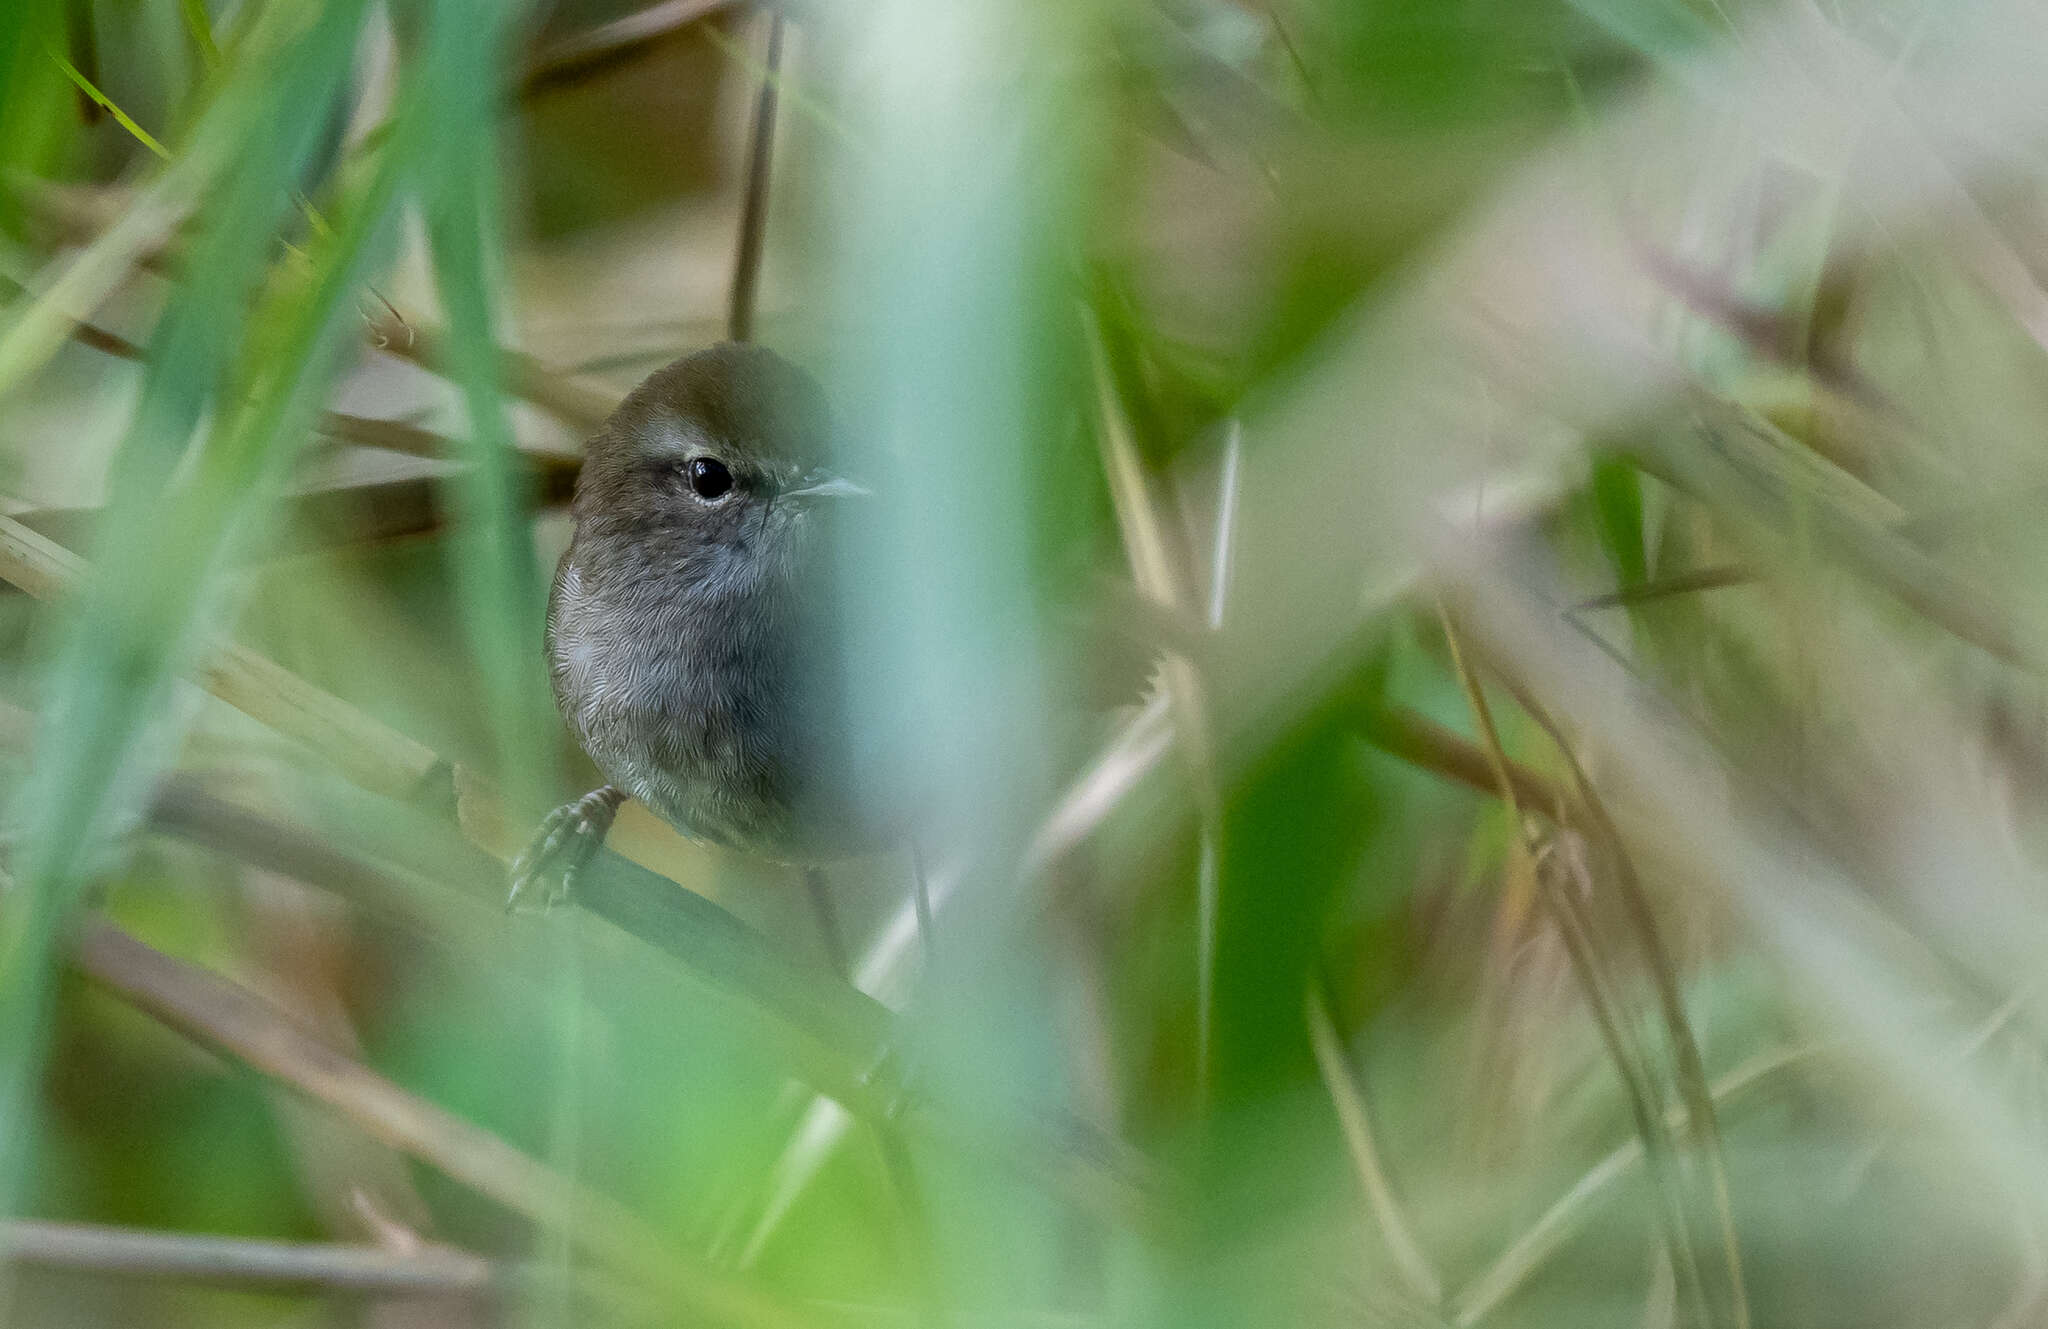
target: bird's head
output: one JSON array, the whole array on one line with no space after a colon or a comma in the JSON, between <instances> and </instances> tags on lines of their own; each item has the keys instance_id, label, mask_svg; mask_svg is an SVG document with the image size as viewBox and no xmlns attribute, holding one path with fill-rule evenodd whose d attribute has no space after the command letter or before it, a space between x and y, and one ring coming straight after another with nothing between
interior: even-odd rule
<instances>
[{"instance_id":1,"label":"bird's head","mask_svg":"<svg viewBox=\"0 0 2048 1329\"><path fill-rule=\"evenodd\" d=\"M694 583L742 590L766 577L795 577L818 543L821 511L866 491L826 468L832 428L822 392L811 376L770 350L750 344L722 343L674 362L651 376L627 398L589 445L575 505L580 539L604 541L611 553L654 573L675 570Z\"/></svg>"}]
</instances>

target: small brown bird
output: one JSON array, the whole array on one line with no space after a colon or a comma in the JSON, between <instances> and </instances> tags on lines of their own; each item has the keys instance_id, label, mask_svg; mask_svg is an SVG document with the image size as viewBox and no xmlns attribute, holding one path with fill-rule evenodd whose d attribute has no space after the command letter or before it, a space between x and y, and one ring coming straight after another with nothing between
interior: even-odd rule
<instances>
[{"instance_id":1,"label":"small brown bird","mask_svg":"<svg viewBox=\"0 0 2048 1329\"><path fill-rule=\"evenodd\" d=\"M547 622L546 645L557 706L609 783L552 813L514 869L513 899L559 899L602 841L626 796L636 797L683 834L780 861L809 864L864 851L882 840L861 808L849 767L832 606L830 517L846 500L867 492L825 469L831 432L824 394L805 372L756 344L724 343L676 361L641 383L589 443L574 502L575 533L556 574Z\"/></svg>"}]
</instances>

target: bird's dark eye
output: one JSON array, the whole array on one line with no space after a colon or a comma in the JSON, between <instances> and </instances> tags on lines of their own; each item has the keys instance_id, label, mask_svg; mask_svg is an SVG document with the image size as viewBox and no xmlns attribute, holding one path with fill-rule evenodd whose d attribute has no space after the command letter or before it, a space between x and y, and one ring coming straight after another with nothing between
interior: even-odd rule
<instances>
[{"instance_id":1,"label":"bird's dark eye","mask_svg":"<svg viewBox=\"0 0 2048 1329\"><path fill-rule=\"evenodd\" d=\"M710 500L720 497L731 489L733 481L730 471L724 464L711 457L698 457L687 463L686 472L691 491L701 499Z\"/></svg>"}]
</instances>

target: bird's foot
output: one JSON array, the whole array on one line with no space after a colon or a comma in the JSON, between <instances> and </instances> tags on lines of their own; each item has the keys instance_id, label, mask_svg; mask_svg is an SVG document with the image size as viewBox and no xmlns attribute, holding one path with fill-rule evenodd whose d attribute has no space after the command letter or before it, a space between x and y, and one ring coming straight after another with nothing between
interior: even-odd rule
<instances>
[{"instance_id":1,"label":"bird's foot","mask_svg":"<svg viewBox=\"0 0 2048 1329\"><path fill-rule=\"evenodd\" d=\"M569 900L577 875L602 845L627 794L622 790L609 784L552 810L541 824L528 846L511 865L507 912L546 912Z\"/></svg>"}]
</instances>

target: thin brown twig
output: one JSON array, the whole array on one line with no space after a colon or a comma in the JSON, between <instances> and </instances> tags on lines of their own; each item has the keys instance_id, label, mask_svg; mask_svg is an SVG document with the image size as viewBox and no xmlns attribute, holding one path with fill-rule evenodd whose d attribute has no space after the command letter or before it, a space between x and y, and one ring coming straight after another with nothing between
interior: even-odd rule
<instances>
[{"instance_id":1,"label":"thin brown twig","mask_svg":"<svg viewBox=\"0 0 2048 1329\"><path fill-rule=\"evenodd\" d=\"M1271 0L1263 6L1274 33L1294 70L1299 81L1311 104L1320 110L1324 104L1321 91L1286 23L1275 0Z\"/></svg>"},{"instance_id":2,"label":"thin brown twig","mask_svg":"<svg viewBox=\"0 0 2048 1329\"><path fill-rule=\"evenodd\" d=\"M322 413L315 426L319 433L347 443L436 460L452 460L462 455L466 445L441 434L404 421L330 411ZM524 446L518 450L519 459L535 481L535 501L548 505L565 501L572 495L581 466L580 455Z\"/></svg>"},{"instance_id":3,"label":"thin brown twig","mask_svg":"<svg viewBox=\"0 0 2048 1329\"><path fill-rule=\"evenodd\" d=\"M527 353L501 347L500 362L505 391L546 410L579 431L593 429L610 415L620 399L615 392L579 381L548 366ZM88 241L108 232L124 214L121 208L103 204L101 195L15 176L3 182L36 215L69 238ZM446 337L439 329L405 318L380 297L384 312L366 316L366 337L372 346L440 374L446 365ZM182 249L176 227L166 225L162 242L139 251L134 265L162 269L174 264ZM104 348L114 353L134 354L132 342L119 349L111 342Z\"/></svg>"},{"instance_id":4,"label":"thin brown twig","mask_svg":"<svg viewBox=\"0 0 2048 1329\"><path fill-rule=\"evenodd\" d=\"M1572 605L1573 612L1632 606L1670 597L1745 584L1758 578L1754 569L1741 565L1727 565L1686 571L1588 598Z\"/></svg>"},{"instance_id":5,"label":"thin brown twig","mask_svg":"<svg viewBox=\"0 0 2048 1329\"><path fill-rule=\"evenodd\" d=\"M91 348L120 359L139 362L146 358L146 350L137 343L119 334L82 320L73 324L70 335L73 339ZM0 273L0 292L12 297L33 295L27 286L11 277Z\"/></svg>"},{"instance_id":6,"label":"thin brown twig","mask_svg":"<svg viewBox=\"0 0 2048 1329\"><path fill-rule=\"evenodd\" d=\"M521 77L520 95L532 95L579 79L629 57L689 26L728 9L739 7L746 0L662 0L614 20L549 42L533 52Z\"/></svg>"},{"instance_id":7,"label":"thin brown twig","mask_svg":"<svg viewBox=\"0 0 2048 1329\"><path fill-rule=\"evenodd\" d=\"M1699 314L1723 327L1761 356L1808 371L1819 384L1865 406L1885 405L1887 396L1839 350L1825 328L1814 326L1810 311L1795 313L1785 308L1752 300L1733 290L1722 276L1701 269L1668 249L1637 238L1636 249L1646 271ZM1836 263L1833 271L1822 271L1819 295L1826 296L1845 276Z\"/></svg>"},{"instance_id":8,"label":"thin brown twig","mask_svg":"<svg viewBox=\"0 0 2048 1329\"><path fill-rule=\"evenodd\" d=\"M1359 732L1368 742L1400 760L1489 796L1499 796L1503 786L1486 749L1406 706L1370 706L1359 709ZM1501 763L1509 786L1519 806L1545 815L1560 804L1558 791L1551 779L1510 758Z\"/></svg>"},{"instance_id":9,"label":"thin brown twig","mask_svg":"<svg viewBox=\"0 0 2048 1329\"><path fill-rule=\"evenodd\" d=\"M441 481L435 476L414 475L398 479L339 484L297 492L280 500L276 531L254 557L267 560L359 545L380 544L434 534L445 526L441 502ZM14 520L66 548L87 543L104 515L104 508L39 508L12 514ZM554 479L536 480L540 495L567 494L567 489Z\"/></svg>"},{"instance_id":10,"label":"thin brown twig","mask_svg":"<svg viewBox=\"0 0 2048 1329\"><path fill-rule=\"evenodd\" d=\"M752 339L759 279L763 259L784 39L785 18L779 6L770 6L761 84L758 92L750 134L746 183L739 225L728 309L728 334L734 342Z\"/></svg>"},{"instance_id":11,"label":"thin brown twig","mask_svg":"<svg viewBox=\"0 0 2048 1329\"><path fill-rule=\"evenodd\" d=\"M1041 875L1086 840L1128 795L1155 772L1173 744L1173 726L1167 697L1155 696L1117 731L1090 765L1077 776L1044 819L1026 857L1025 876ZM1487 796L1497 796L1501 791L1486 751L1451 729L1406 706L1360 706L1356 719L1361 737L1394 757ZM1544 814L1559 806L1560 792L1549 778L1510 758L1504 766L1521 805ZM1170 630L1146 638L1153 645L1172 643L1185 650L1201 645L1200 629L1184 615L1160 615L1157 621ZM1126 602L1134 604L1143 598L1132 593Z\"/></svg>"},{"instance_id":12,"label":"thin brown twig","mask_svg":"<svg viewBox=\"0 0 2048 1329\"><path fill-rule=\"evenodd\" d=\"M146 350L138 344L118 334L87 322L79 322L71 329L73 339L90 348L121 359L139 362L146 357ZM6 284L19 290L18 284L10 281Z\"/></svg>"},{"instance_id":13,"label":"thin brown twig","mask_svg":"<svg viewBox=\"0 0 2048 1329\"><path fill-rule=\"evenodd\" d=\"M227 1284L242 1288L381 1294L476 1294L496 1292L530 1275L471 1252L434 1244L405 1252L371 1245L282 1241L220 1235L154 1231L87 1223L17 1220L0 1224L0 1249L9 1263L59 1271L142 1278L163 1278Z\"/></svg>"},{"instance_id":14,"label":"thin brown twig","mask_svg":"<svg viewBox=\"0 0 2048 1329\"><path fill-rule=\"evenodd\" d=\"M21 203L24 211L36 224L62 242L87 243L114 227L127 205L114 191L44 180L15 173L0 180L0 186ZM161 273L169 269L170 256L177 243L175 228L167 228L161 238L145 246L133 257L135 268Z\"/></svg>"},{"instance_id":15,"label":"thin brown twig","mask_svg":"<svg viewBox=\"0 0 2048 1329\"><path fill-rule=\"evenodd\" d=\"M317 433L353 444L437 460L447 460L462 456L463 445L440 434L403 421L331 411L321 413L315 427ZM537 448L520 448L520 459L539 480L538 502L559 503L571 494L582 463L578 455ZM74 323L70 336L82 345L122 360L139 363L147 361L148 347L121 334L86 320ZM0 275L0 285L18 294L24 289L10 279ZM388 302L384 302L388 320L399 318Z\"/></svg>"},{"instance_id":16,"label":"thin brown twig","mask_svg":"<svg viewBox=\"0 0 2048 1329\"><path fill-rule=\"evenodd\" d=\"M500 365L503 390L546 410L574 428L589 431L602 423L619 404L617 393L581 382L550 368L528 353L500 348ZM446 334L439 329L413 320L400 319L390 312L369 318L368 338L375 348L439 374L446 374L449 361Z\"/></svg>"},{"instance_id":17,"label":"thin brown twig","mask_svg":"<svg viewBox=\"0 0 2048 1329\"><path fill-rule=\"evenodd\" d=\"M68 0L64 7L66 36L72 64L87 83L97 86L102 83L98 34L92 7L84 0ZM81 86L77 91L78 112L82 121L87 126L97 125L106 112Z\"/></svg>"}]
</instances>

